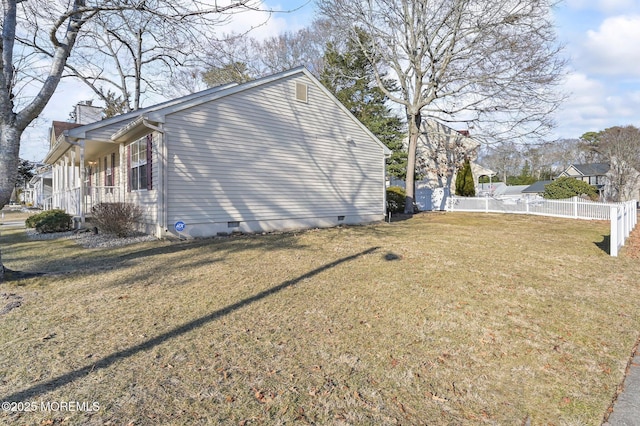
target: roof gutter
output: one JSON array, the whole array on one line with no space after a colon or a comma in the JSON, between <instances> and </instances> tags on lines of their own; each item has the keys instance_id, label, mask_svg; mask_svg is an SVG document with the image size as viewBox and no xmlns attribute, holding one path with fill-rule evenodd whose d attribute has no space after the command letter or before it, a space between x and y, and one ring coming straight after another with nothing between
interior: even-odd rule
<instances>
[{"instance_id":1,"label":"roof gutter","mask_svg":"<svg viewBox=\"0 0 640 426\"><path fill-rule=\"evenodd\" d=\"M165 133L163 129L159 127L148 122L147 118L144 118L143 116L142 123L145 127L163 134Z\"/></svg>"}]
</instances>

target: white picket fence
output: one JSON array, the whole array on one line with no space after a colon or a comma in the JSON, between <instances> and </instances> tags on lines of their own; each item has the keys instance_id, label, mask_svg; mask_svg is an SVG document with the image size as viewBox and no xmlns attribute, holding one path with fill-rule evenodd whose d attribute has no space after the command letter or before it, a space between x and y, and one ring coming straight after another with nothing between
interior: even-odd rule
<instances>
[{"instance_id":1,"label":"white picket fence","mask_svg":"<svg viewBox=\"0 0 640 426\"><path fill-rule=\"evenodd\" d=\"M582 200L576 197L566 200L549 200L537 198L529 200L525 199L498 199L487 197L478 198L470 197L450 197L447 201L446 210L451 211L460 211L494 213L504 213L527 214L590 220L606 220L611 222L610 251L610 256L617 256L619 248L623 246L626 239L637 224L637 204L636 200L620 203L599 203Z\"/></svg>"}]
</instances>

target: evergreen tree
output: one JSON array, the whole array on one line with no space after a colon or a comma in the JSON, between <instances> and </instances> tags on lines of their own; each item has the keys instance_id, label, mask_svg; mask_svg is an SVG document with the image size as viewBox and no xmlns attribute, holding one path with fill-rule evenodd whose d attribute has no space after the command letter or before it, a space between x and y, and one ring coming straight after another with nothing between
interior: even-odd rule
<instances>
[{"instance_id":1,"label":"evergreen tree","mask_svg":"<svg viewBox=\"0 0 640 426\"><path fill-rule=\"evenodd\" d=\"M394 153L387 161L387 171L389 175L404 179L406 173L407 155L402 142L404 135L402 120L394 114L387 105L387 98L376 84L374 71L370 61L363 53L361 46L365 46L371 42L367 34L361 31L357 34L358 40L348 40L344 52L340 52L334 44L328 43L324 59L326 63L319 79L357 119L361 122L389 148Z\"/></svg>"},{"instance_id":2,"label":"evergreen tree","mask_svg":"<svg viewBox=\"0 0 640 426\"><path fill-rule=\"evenodd\" d=\"M106 118L115 117L115 116L129 112L128 102L128 98L124 98L118 95L110 90L109 90L102 96L105 100L104 117Z\"/></svg>"},{"instance_id":3,"label":"evergreen tree","mask_svg":"<svg viewBox=\"0 0 640 426\"><path fill-rule=\"evenodd\" d=\"M455 188L455 192L457 196L471 197L475 196L475 187L469 158L465 158L462 168L458 172L456 177Z\"/></svg>"},{"instance_id":4,"label":"evergreen tree","mask_svg":"<svg viewBox=\"0 0 640 426\"><path fill-rule=\"evenodd\" d=\"M20 186L24 187L26 183L28 183L35 174L35 164L27 160L21 159L20 158L18 168L18 174L16 182L16 187Z\"/></svg>"},{"instance_id":5,"label":"evergreen tree","mask_svg":"<svg viewBox=\"0 0 640 426\"><path fill-rule=\"evenodd\" d=\"M236 61L236 62L229 63L219 67L212 67L202 73L202 78L205 84L209 87L213 87L230 83L236 83L240 84L252 80L252 77L249 72L247 64L243 62Z\"/></svg>"}]
</instances>

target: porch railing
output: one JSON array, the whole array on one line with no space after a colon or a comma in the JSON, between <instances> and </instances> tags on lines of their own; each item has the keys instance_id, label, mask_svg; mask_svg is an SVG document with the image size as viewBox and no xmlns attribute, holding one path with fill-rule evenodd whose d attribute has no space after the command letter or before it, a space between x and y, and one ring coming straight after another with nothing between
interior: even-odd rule
<instances>
[{"instance_id":1,"label":"porch railing","mask_svg":"<svg viewBox=\"0 0 640 426\"><path fill-rule=\"evenodd\" d=\"M111 186L90 186L85 189L86 193L85 200L85 213L90 214L93 206L102 203L107 203L120 202L124 201L123 193L121 191L119 187Z\"/></svg>"},{"instance_id":2,"label":"porch railing","mask_svg":"<svg viewBox=\"0 0 640 426\"><path fill-rule=\"evenodd\" d=\"M80 195L80 188L75 188L66 190L52 193L50 208L53 209L61 209L65 211L72 216L76 216L80 215L81 198Z\"/></svg>"},{"instance_id":3,"label":"porch railing","mask_svg":"<svg viewBox=\"0 0 640 426\"><path fill-rule=\"evenodd\" d=\"M78 187L64 191L54 192L49 202L45 202L45 209L60 209L64 210L69 214L73 216L81 216L81 202L83 207L84 213L87 216L91 215L91 211L94 206L101 203L110 202L120 202L124 201L124 194L119 187L111 186L91 186L85 188L83 197L80 196L80 188Z\"/></svg>"}]
</instances>

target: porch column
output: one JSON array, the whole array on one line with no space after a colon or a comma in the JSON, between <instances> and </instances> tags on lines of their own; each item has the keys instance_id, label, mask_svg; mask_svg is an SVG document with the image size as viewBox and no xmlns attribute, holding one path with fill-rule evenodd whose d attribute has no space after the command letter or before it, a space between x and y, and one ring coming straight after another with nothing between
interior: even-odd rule
<instances>
[{"instance_id":1,"label":"porch column","mask_svg":"<svg viewBox=\"0 0 640 426\"><path fill-rule=\"evenodd\" d=\"M84 139L79 142L80 158L79 164L80 170L80 186L80 215L81 227L84 227L85 223L86 198L85 189L86 170L85 167L85 141Z\"/></svg>"},{"instance_id":2,"label":"porch column","mask_svg":"<svg viewBox=\"0 0 640 426\"><path fill-rule=\"evenodd\" d=\"M127 202L127 196L128 174L127 166L126 149L123 143L120 143L118 147L119 161L119 169L118 184L119 202Z\"/></svg>"}]
</instances>

